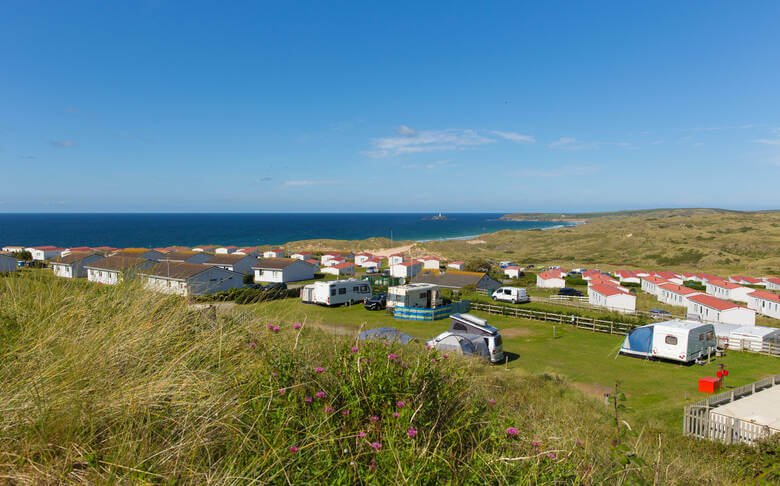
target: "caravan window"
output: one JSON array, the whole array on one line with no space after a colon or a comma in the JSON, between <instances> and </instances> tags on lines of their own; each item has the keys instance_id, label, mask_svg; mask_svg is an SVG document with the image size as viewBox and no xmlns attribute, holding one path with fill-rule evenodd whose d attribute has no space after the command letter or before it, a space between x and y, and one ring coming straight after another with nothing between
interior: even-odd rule
<instances>
[{"instance_id":1,"label":"caravan window","mask_svg":"<svg viewBox=\"0 0 780 486\"><path fill-rule=\"evenodd\" d=\"M336 294L336 288L331 288L330 290L330 294L331 296L335 296Z\"/></svg>"},{"instance_id":2,"label":"caravan window","mask_svg":"<svg viewBox=\"0 0 780 486\"><path fill-rule=\"evenodd\" d=\"M699 340L700 341L704 341L705 339L705 334L701 334L698 336Z\"/></svg>"},{"instance_id":3,"label":"caravan window","mask_svg":"<svg viewBox=\"0 0 780 486\"><path fill-rule=\"evenodd\" d=\"M347 290L346 288L339 288L338 290L338 294L341 295L342 295L346 294Z\"/></svg>"},{"instance_id":4,"label":"caravan window","mask_svg":"<svg viewBox=\"0 0 780 486\"><path fill-rule=\"evenodd\" d=\"M369 289L368 285L361 285L360 289L361 293L368 293Z\"/></svg>"},{"instance_id":5,"label":"caravan window","mask_svg":"<svg viewBox=\"0 0 780 486\"><path fill-rule=\"evenodd\" d=\"M706 333L706 339L708 340L712 340L714 337L714 332L712 331L710 331Z\"/></svg>"},{"instance_id":6,"label":"caravan window","mask_svg":"<svg viewBox=\"0 0 780 486\"><path fill-rule=\"evenodd\" d=\"M359 293L359 286L354 286L352 289L352 291L357 293L358 291Z\"/></svg>"},{"instance_id":7,"label":"caravan window","mask_svg":"<svg viewBox=\"0 0 780 486\"><path fill-rule=\"evenodd\" d=\"M671 345L677 345L678 341L676 336L668 335L665 338L665 343Z\"/></svg>"}]
</instances>

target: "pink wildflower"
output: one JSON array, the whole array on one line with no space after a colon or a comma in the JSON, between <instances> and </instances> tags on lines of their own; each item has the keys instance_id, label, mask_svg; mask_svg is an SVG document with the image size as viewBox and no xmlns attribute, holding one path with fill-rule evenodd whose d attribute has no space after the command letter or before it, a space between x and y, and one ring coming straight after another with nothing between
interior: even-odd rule
<instances>
[{"instance_id":1,"label":"pink wildflower","mask_svg":"<svg viewBox=\"0 0 780 486\"><path fill-rule=\"evenodd\" d=\"M254 348L256 347L256 343L254 342L250 342L249 344L249 348Z\"/></svg>"},{"instance_id":2,"label":"pink wildflower","mask_svg":"<svg viewBox=\"0 0 780 486\"><path fill-rule=\"evenodd\" d=\"M442 358L443 357L445 359L449 358L448 357L448 354L443 354Z\"/></svg>"},{"instance_id":3,"label":"pink wildflower","mask_svg":"<svg viewBox=\"0 0 780 486\"><path fill-rule=\"evenodd\" d=\"M426 349L430 350L431 349L434 347L430 346L432 345L426 344Z\"/></svg>"},{"instance_id":4,"label":"pink wildflower","mask_svg":"<svg viewBox=\"0 0 780 486\"><path fill-rule=\"evenodd\" d=\"M410 427L407 432L408 437L413 438L418 434L417 430L415 428L411 427Z\"/></svg>"},{"instance_id":5,"label":"pink wildflower","mask_svg":"<svg viewBox=\"0 0 780 486\"><path fill-rule=\"evenodd\" d=\"M575 439L575 444L577 445L581 445L584 443L581 440L577 439L576 441Z\"/></svg>"},{"instance_id":6,"label":"pink wildflower","mask_svg":"<svg viewBox=\"0 0 780 486\"><path fill-rule=\"evenodd\" d=\"M315 394L317 398L324 398L326 395L327 394L323 391L320 391Z\"/></svg>"},{"instance_id":7,"label":"pink wildflower","mask_svg":"<svg viewBox=\"0 0 780 486\"><path fill-rule=\"evenodd\" d=\"M391 352L388 356L388 359L391 360L395 360L397 358L396 354L392 353Z\"/></svg>"},{"instance_id":8,"label":"pink wildflower","mask_svg":"<svg viewBox=\"0 0 780 486\"><path fill-rule=\"evenodd\" d=\"M510 427L505 430L506 434L512 436L516 436L519 434L519 430L517 428L513 427Z\"/></svg>"},{"instance_id":9,"label":"pink wildflower","mask_svg":"<svg viewBox=\"0 0 780 486\"><path fill-rule=\"evenodd\" d=\"M336 376L341 376L342 374L341 370L340 372L339 370L336 374L338 375Z\"/></svg>"},{"instance_id":10,"label":"pink wildflower","mask_svg":"<svg viewBox=\"0 0 780 486\"><path fill-rule=\"evenodd\" d=\"M404 368L408 368L408 367L407 363L404 362L400 365Z\"/></svg>"},{"instance_id":11,"label":"pink wildflower","mask_svg":"<svg viewBox=\"0 0 780 486\"><path fill-rule=\"evenodd\" d=\"M376 468L376 461L373 459L371 459L369 467L371 470L375 470Z\"/></svg>"},{"instance_id":12,"label":"pink wildflower","mask_svg":"<svg viewBox=\"0 0 780 486\"><path fill-rule=\"evenodd\" d=\"M370 417L370 420L374 422L377 422L381 419L377 416L375 415Z\"/></svg>"},{"instance_id":13,"label":"pink wildflower","mask_svg":"<svg viewBox=\"0 0 780 486\"><path fill-rule=\"evenodd\" d=\"M293 328L296 329L296 330L301 328L302 326L303 325L299 323L295 323L297 324L294 324Z\"/></svg>"},{"instance_id":14,"label":"pink wildflower","mask_svg":"<svg viewBox=\"0 0 780 486\"><path fill-rule=\"evenodd\" d=\"M330 406L326 406L324 410L326 414L327 413L332 413L334 410L334 408Z\"/></svg>"},{"instance_id":15,"label":"pink wildflower","mask_svg":"<svg viewBox=\"0 0 780 486\"><path fill-rule=\"evenodd\" d=\"M280 327L278 326L274 326L276 327L273 327L272 331L274 332L278 332L280 331Z\"/></svg>"},{"instance_id":16,"label":"pink wildflower","mask_svg":"<svg viewBox=\"0 0 780 486\"><path fill-rule=\"evenodd\" d=\"M316 367L314 371L317 373L323 373L325 371L323 367Z\"/></svg>"},{"instance_id":17,"label":"pink wildflower","mask_svg":"<svg viewBox=\"0 0 780 486\"><path fill-rule=\"evenodd\" d=\"M395 418L398 418L400 416L398 412L393 412L392 416Z\"/></svg>"},{"instance_id":18,"label":"pink wildflower","mask_svg":"<svg viewBox=\"0 0 780 486\"><path fill-rule=\"evenodd\" d=\"M362 431L357 434L357 435L359 438L363 438L366 437L367 433L363 431Z\"/></svg>"},{"instance_id":19,"label":"pink wildflower","mask_svg":"<svg viewBox=\"0 0 780 486\"><path fill-rule=\"evenodd\" d=\"M488 401L488 403L492 405L496 403L496 400L494 398L490 398Z\"/></svg>"},{"instance_id":20,"label":"pink wildflower","mask_svg":"<svg viewBox=\"0 0 780 486\"><path fill-rule=\"evenodd\" d=\"M310 397L307 397L303 400L307 403L310 403L314 400Z\"/></svg>"},{"instance_id":21,"label":"pink wildflower","mask_svg":"<svg viewBox=\"0 0 780 486\"><path fill-rule=\"evenodd\" d=\"M371 447L375 450L379 450L382 448L382 444L378 442L373 442L372 444L371 442Z\"/></svg>"},{"instance_id":22,"label":"pink wildflower","mask_svg":"<svg viewBox=\"0 0 780 486\"><path fill-rule=\"evenodd\" d=\"M292 453L297 453L299 449L298 448L297 446L293 445L289 447L289 451Z\"/></svg>"},{"instance_id":23,"label":"pink wildflower","mask_svg":"<svg viewBox=\"0 0 780 486\"><path fill-rule=\"evenodd\" d=\"M388 342L384 342L385 347L386 346L390 346L390 343Z\"/></svg>"},{"instance_id":24,"label":"pink wildflower","mask_svg":"<svg viewBox=\"0 0 780 486\"><path fill-rule=\"evenodd\" d=\"M359 348L357 346L353 346L351 349L352 352L358 352Z\"/></svg>"},{"instance_id":25,"label":"pink wildflower","mask_svg":"<svg viewBox=\"0 0 780 486\"><path fill-rule=\"evenodd\" d=\"M549 453L548 456L551 459L555 459L556 457L557 456L553 453Z\"/></svg>"},{"instance_id":26,"label":"pink wildflower","mask_svg":"<svg viewBox=\"0 0 780 486\"><path fill-rule=\"evenodd\" d=\"M435 359L431 359L431 363L434 364L436 363L436 360Z\"/></svg>"},{"instance_id":27,"label":"pink wildflower","mask_svg":"<svg viewBox=\"0 0 780 486\"><path fill-rule=\"evenodd\" d=\"M271 330L271 328L272 330L274 326L272 324L268 324L267 327L267 329Z\"/></svg>"},{"instance_id":28,"label":"pink wildflower","mask_svg":"<svg viewBox=\"0 0 780 486\"><path fill-rule=\"evenodd\" d=\"M279 394L285 394L287 390L285 389L287 388L281 388L278 390Z\"/></svg>"},{"instance_id":29,"label":"pink wildflower","mask_svg":"<svg viewBox=\"0 0 780 486\"><path fill-rule=\"evenodd\" d=\"M402 408L406 406L405 402L400 400L396 402L397 407Z\"/></svg>"},{"instance_id":30,"label":"pink wildflower","mask_svg":"<svg viewBox=\"0 0 780 486\"><path fill-rule=\"evenodd\" d=\"M343 410L342 413L343 416L349 415L349 410Z\"/></svg>"},{"instance_id":31,"label":"pink wildflower","mask_svg":"<svg viewBox=\"0 0 780 486\"><path fill-rule=\"evenodd\" d=\"M534 448L538 449L540 447L540 443L538 441L534 441L533 444Z\"/></svg>"},{"instance_id":32,"label":"pink wildflower","mask_svg":"<svg viewBox=\"0 0 780 486\"><path fill-rule=\"evenodd\" d=\"M278 373L276 372L272 372L272 377L276 378L278 377Z\"/></svg>"}]
</instances>

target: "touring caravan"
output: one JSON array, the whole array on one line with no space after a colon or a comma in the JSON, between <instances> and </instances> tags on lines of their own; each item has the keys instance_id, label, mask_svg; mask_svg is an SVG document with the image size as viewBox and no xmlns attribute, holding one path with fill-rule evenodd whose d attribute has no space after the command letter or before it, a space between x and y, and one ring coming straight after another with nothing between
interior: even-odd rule
<instances>
[{"instance_id":1,"label":"touring caravan","mask_svg":"<svg viewBox=\"0 0 780 486\"><path fill-rule=\"evenodd\" d=\"M743 326L734 330L729 334L728 341L728 348L732 350L745 350L759 352L766 349L770 343L775 348L780 348L780 329L766 326Z\"/></svg>"},{"instance_id":2,"label":"touring caravan","mask_svg":"<svg viewBox=\"0 0 780 486\"><path fill-rule=\"evenodd\" d=\"M620 350L620 354L656 359L664 359L689 363L714 352L716 345L716 339L713 325L690 321L676 320L669 320L635 328L627 335Z\"/></svg>"},{"instance_id":3,"label":"touring caravan","mask_svg":"<svg viewBox=\"0 0 780 486\"><path fill-rule=\"evenodd\" d=\"M461 348L464 354L475 354L483 356L493 362L501 362L504 358L501 336L498 329L487 324L487 321L467 313L451 314L451 323L450 330L443 333L428 342L428 344L438 349L444 349L448 346L455 346Z\"/></svg>"},{"instance_id":4,"label":"touring caravan","mask_svg":"<svg viewBox=\"0 0 780 486\"><path fill-rule=\"evenodd\" d=\"M433 284L421 283L410 284L391 287L388 287L387 308L401 307L431 309L442 306L443 300L439 286Z\"/></svg>"},{"instance_id":5,"label":"touring caravan","mask_svg":"<svg viewBox=\"0 0 780 486\"><path fill-rule=\"evenodd\" d=\"M303 303L310 303L328 306L345 305L349 305L364 301L372 296L372 291L370 283L366 280L352 279L344 279L346 280L324 281L317 282L304 286L301 290L301 298Z\"/></svg>"}]
</instances>

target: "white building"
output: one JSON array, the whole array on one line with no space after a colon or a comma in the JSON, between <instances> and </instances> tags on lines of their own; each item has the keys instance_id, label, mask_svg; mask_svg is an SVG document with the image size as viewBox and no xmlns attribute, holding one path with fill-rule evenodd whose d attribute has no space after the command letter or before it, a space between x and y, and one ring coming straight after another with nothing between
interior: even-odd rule
<instances>
[{"instance_id":1,"label":"white building","mask_svg":"<svg viewBox=\"0 0 780 486\"><path fill-rule=\"evenodd\" d=\"M731 324L736 324L744 326L755 326L755 311L753 310L713 296L704 294L700 294L688 297L688 307L687 312L689 316L697 316L701 321Z\"/></svg>"},{"instance_id":2,"label":"white building","mask_svg":"<svg viewBox=\"0 0 780 486\"><path fill-rule=\"evenodd\" d=\"M651 276L653 276L661 278L678 285L682 285L684 282L683 276L681 274L677 274L673 272L662 271L660 272L651 272Z\"/></svg>"},{"instance_id":3,"label":"white building","mask_svg":"<svg viewBox=\"0 0 780 486\"><path fill-rule=\"evenodd\" d=\"M561 271L557 270L549 270L537 274L536 283L537 288L564 288L566 285L565 280Z\"/></svg>"},{"instance_id":4,"label":"white building","mask_svg":"<svg viewBox=\"0 0 780 486\"><path fill-rule=\"evenodd\" d=\"M25 251L26 248L22 246L3 246L1 250L2 252L15 253Z\"/></svg>"},{"instance_id":5,"label":"white building","mask_svg":"<svg viewBox=\"0 0 780 486\"><path fill-rule=\"evenodd\" d=\"M422 265L418 262L401 262L401 263L390 265L390 274L392 277L403 278L408 278L413 277L419 273L420 273Z\"/></svg>"},{"instance_id":6,"label":"white building","mask_svg":"<svg viewBox=\"0 0 780 486\"><path fill-rule=\"evenodd\" d=\"M641 290L647 293L649 293L658 297L661 293L660 289L660 285L667 283L669 283L667 280L661 277L653 276L641 277Z\"/></svg>"},{"instance_id":7,"label":"white building","mask_svg":"<svg viewBox=\"0 0 780 486\"><path fill-rule=\"evenodd\" d=\"M326 266L321 269L321 273L326 274L330 274L338 276L346 276L355 274L355 267L354 263L350 262L343 262L338 264Z\"/></svg>"},{"instance_id":8,"label":"white building","mask_svg":"<svg viewBox=\"0 0 780 486\"><path fill-rule=\"evenodd\" d=\"M450 262L447 264L447 268L449 268L460 271L465 270L465 262L461 261L452 261L454 262Z\"/></svg>"},{"instance_id":9,"label":"white building","mask_svg":"<svg viewBox=\"0 0 780 486\"><path fill-rule=\"evenodd\" d=\"M243 286L243 275L220 267L199 264L180 262L161 262L138 272L145 288L153 291L184 296L209 294Z\"/></svg>"},{"instance_id":10,"label":"white building","mask_svg":"<svg viewBox=\"0 0 780 486\"><path fill-rule=\"evenodd\" d=\"M327 252L329 253L324 253L321 257L320 261L322 266L328 266L328 262L332 259L341 258L341 257L340 253L336 252Z\"/></svg>"},{"instance_id":11,"label":"white building","mask_svg":"<svg viewBox=\"0 0 780 486\"><path fill-rule=\"evenodd\" d=\"M239 248L232 252L232 254L244 255L257 256L259 255L257 248L253 247L245 247L243 248Z\"/></svg>"},{"instance_id":12,"label":"white building","mask_svg":"<svg viewBox=\"0 0 780 486\"><path fill-rule=\"evenodd\" d=\"M441 262L439 258L433 257L425 257L421 259L424 269L436 269L436 270L440 269Z\"/></svg>"},{"instance_id":13,"label":"white building","mask_svg":"<svg viewBox=\"0 0 780 486\"><path fill-rule=\"evenodd\" d=\"M94 252L72 252L66 255L56 258L49 263L55 276L66 278L82 278L87 276L87 272L86 265L94 263L105 258L101 255Z\"/></svg>"},{"instance_id":14,"label":"white building","mask_svg":"<svg viewBox=\"0 0 780 486\"><path fill-rule=\"evenodd\" d=\"M636 308L636 298L635 296L616 287L602 284L595 284L588 287L588 300L591 305L598 306L621 312L633 312Z\"/></svg>"},{"instance_id":15,"label":"white building","mask_svg":"<svg viewBox=\"0 0 780 486\"><path fill-rule=\"evenodd\" d=\"M705 284L707 294L723 299L730 300L734 300L747 303L748 301L748 294L754 290L754 289L723 280L708 280Z\"/></svg>"},{"instance_id":16,"label":"white building","mask_svg":"<svg viewBox=\"0 0 780 486\"><path fill-rule=\"evenodd\" d=\"M291 258L298 260L302 260L305 261L311 259L312 259L312 252L303 251L302 252L298 252L291 255Z\"/></svg>"},{"instance_id":17,"label":"white building","mask_svg":"<svg viewBox=\"0 0 780 486\"><path fill-rule=\"evenodd\" d=\"M0 273L13 272L17 271L18 266L17 259L11 255L2 253L0 256Z\"/></svg>"},{"instance_id":18,"label":"white building","mask_svg":"<svg viewBox=\"0 0 780 486\"><path fill-rule=\"evenodd\" d=\"M286 251L282 248L274 248L276 249L271 249L263 252L263 258L285 258L286 256Z\"/></svg>"},{"instance_id":19,"label":"white building","mask_svg":"<svg viewBox=\"0 0 780 486\"><path fill-rule=\"evenodd\" d=\"M374 256L370 253L364 252L360 252L362 253L356 253L354 259L354 263L359 266L362 266L363 262L372 258Z\"/></svg>"},{"instance_id":20,"label":"white building","mask_svg":"<svg viewBox=\"0 0 780 486\"><path fill-rule=\"evenodd\" d=\"M688 307L689 302L688 301L689 297L703 294L703 293L692 288L671 283L666 283L659 286L661 292L657 295L660 302L675 306Z\"/></svg>"},{"instance_id":21,"label":"white building","mask_svg":"<svg viewBox=\"0 0 780 486\"><path fill-rule=\"evenodd\" d=\"M388 263L390 266L399 264L404 262L405 258L403 254L399 253L394 253L396 254L391 254L388 259Z\"/></svg>"},{"instance_id":22,"label":"white building","mask_svg":"<svg viewBox=\"0 0 780 486\"><path fill-rule=\"evenodd\" d=\"M24 249L32 255L32 260L42 261L61 256L61 254L64 249L65 248L61 248L52 246L40 246L36 247L28 247Z\"/></svg>"},{"instance_id":23,"label":"white building","mask_svg":"<svg viewBox=\"0 0 780 486\"><path fill-rule=\"evenodd\" d=\"M780 319L780 295L771 292L760 290L755 290L748 295L748 308L753 310L760 314L778 319Z\"/></svg>"},{"instance_id":24,"label":"white building","mask_svg":"<svg viewBox=\"0 0 780 486\"><path fill-rule=\"evenodd\" d=\"M246 255L224 254L219 254L211 257L211 258L204 262L204 264L219 267L231 271L243 274L251 274L253 266L255 266L258 262L258 258L253 256Z\"/></svg>"},{"instance_id":25,"label":"white building","mask_svg":"<svg viewBox=\"0 0 780 486\"><path fill-rule=\"evenodd\" d=\"M766 284L766 288L769 290L780 290L780 278L774 277L769 277L765 279Z\"/></svg>"},{"instance_id":26,"label":"white building","mask_svg":"<svg viewBox=\"0 0 780 486\"><path fill-rule=\"evenodd\" d=\"M218 247L219 246L211 245L203 245L196 247L192 248L193 251L198 251L203 252L214 253Z\"/></svg>"},{"instance_id":27,"label":"white building","mask_svg":"<svg viewBox=\"0 0 780 486\"><path fill-rule=\"evenodd\" d=\"M314 279L314 273L318 270L316 266L301 260L290 258L263 258L252 269L254 272L254 282L283 283Z\"/></svg>"},{"instance_id":28,"label":"white building","mask_svg":"<svg viewBox=\"0 0 780 486\"><path fill-rule=\"evenodd\" d=\"M519 278L521 273L522 273L522 268L518 266L508 266L504 268L504 274L509 278L515 278L513 279Z\"/></svg>"},{"instance_id":29,"label":"white building","mask_svg":"<svg viewBox=\"0 0 780 486\"><path fill-rule=\"evenodd\" d=\"M729 281L733 283L744 285L749 285L766 286L766 282L763 280L758 278L747 276L738 275L734 275L729 277Z\"/></svg>"},{"instance_id":30,"label":"white building","mask_svg":"<svg viewBox=\"0 0 780 486\"><path fill-rule=\"evenodd\" d=\"M635 272L627 270L618 270L613 273L618 279L620 283L631 283L640 284L641 282L639 275Z\"/></svg>"},{"instance_id":31,"label":"white building","mask_svg":"<svg viewBox=\"0 0 780 486\"><path fill-rule=\"evenodd\" d=\"M138 270L142 270L151 266L157 262L146 259L123 255L113 255L84 266L87 270L87 279L93 282L111 285L117 284L123 280L132 278Z\"/></svg>"},{"instance_id":32,"label":"white building","mask_svg":"<svg viewBox=\"0 0 780 486\"><path fill-rule=\"evenodd\" d=\"M328 267L338 265L345 263L346 263L346 259L345 259L341 257L331 257L326 260L325 261L323 265L324 267Z\"/></svg>"},{"instance_id":33,"label":"white building","mask_svg":"<svg viewBox=\"0 0 780 486\"><path fill-rule=\"evenodd\" d=\"M213 255L205 252L189 251L186 250L182 251L176 251L164 254L158 261L162 261L194 263L200 264L206 262L214 256Z\"/></svg>"},{"instance_id":34,"label":"white building","mask_svg":"<svg viewBox=\"0 0 780 486\"><path fill-rule=\"evenodd\" d=\"M234 253L237 249L237 247L235 246L226 246L224 247L220 247L216 248L215 253L218 254L230 254Z\"/></svg>"},{"instance_id":35,"label":"white building","mask_svg":"<svg viewBox=\"0 0 780 486\"><path fill-rule=\"evenodd\" d=\"M376 257L366 259L359 265L363 268L369 269L370 268L376 269L378 270L381 266L382 262L380 258ZM356 258L357 260L357 255Z\"/></svg>"}]
</instances>

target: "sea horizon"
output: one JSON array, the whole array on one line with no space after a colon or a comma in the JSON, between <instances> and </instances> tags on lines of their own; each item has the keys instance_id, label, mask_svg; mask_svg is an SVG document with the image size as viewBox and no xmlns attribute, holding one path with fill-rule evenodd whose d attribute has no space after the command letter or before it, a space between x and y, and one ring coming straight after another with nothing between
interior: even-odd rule
<instances>
[{"instance_id":1,"label":"sea horizon","mask_svg":"<svg viewBox=\"0 0 780 486\"><path fill-rule=\"evenodd\" d=\"M505 230L551 229L574 224L563 224L559 221L513 221L500 219L507 212L470 212L442 213L447 220L434 220L432 212L289 212L103 212L31 213L0 213L0 245L39 246L49 244L63 247L86 246L146 247L187 246L210 244L245 246L280 245L296 241L317 239L360 240L376 237L382 237L398 241L425 241L475 238L480 235Z\"/></svg>"}]
</instances>

